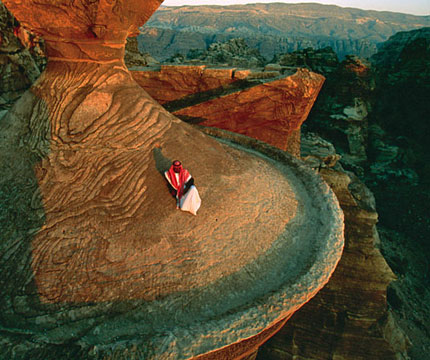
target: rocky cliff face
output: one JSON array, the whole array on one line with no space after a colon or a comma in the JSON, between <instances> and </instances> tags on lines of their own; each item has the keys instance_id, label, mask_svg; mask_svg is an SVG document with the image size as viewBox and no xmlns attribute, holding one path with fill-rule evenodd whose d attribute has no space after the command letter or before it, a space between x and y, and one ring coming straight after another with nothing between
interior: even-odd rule
<instances>
[{"instance_id":1,"label":"rocky cliff face","mask_svg":"<svg viewBox=\"0 0 430 360\"><path fill-rule=\"evenodd\" d=\"M370 11L315 4L287 4L260 4L225 6L204 6L162 7L151 19L139 39L141 46L159 60L163 60L178 53L185 55L191 49L205 50L212 43L239 37L244 38L251 47L258 49L267 60L272 59L275 54L289 52L310 47L317 48L332 47L340 58L351 53L363 57L369 57L377 51L377 43L384 41L397 31L408 30L429 25L430 18L401 14Z\"/></svg>"},{"instance_id":2,"label":"rocky cliff face","mask_svg":"<svg viewBox=\"0 0 430 360\"><path fill-rule=\"evenodd\" d=\"M43 67L44 63L38 41L28 32L19 26L19 22L12 16L0 1L0 78L1 82L0 91L0 109L9 106L18 99L25 90L29 88L34 81L38 78Z\"/></svg>"},{"instance_id":3,"label":"rocky cliff face","mask_svg":"<svg viewBox=\"0 0 430 360\"><path fill-rule=\"evenodd\" d=\"M302 155L307 163L316 170L331 187L337 196L345 215L345 228L346 244L341 261L331 280L321 292L294 315L279 333L270 340L260 349L258 359L267 360L304 359L398 359L407 358L406 351L409 342L395 323L391 312L387 311L386 290L390 282L396 278L376 247L379 241L378 233L376 229L377 216L373 195L359 179L352 173L345 172L336 162L338 158L332 145L315 135L308 133L302 140Z\"/></svg>"},{"instance_id":4,"label":"rocky cliff face","mask_svg":"<svg viewBox=\"0 0 430 360\"><path fill-rule=\"evenodd\" d=\"M398 322L407 330L413 344L410 353L413 359L427 359L430 349L430 325L428 321L430 314L430 293L429 289L430 269L428 261L430 229L430 220L428 216L428 205L430 201L430 159L428 142L430 102L430 28L424 28L419 30L399 33L389 39L372 59L375 70L376 89L372 100L373 110L371 114L372 128L369 139L369 156L371 164L367 182L376 196L380 215L382 246L383 253L399 278L390 289L388 298Z\"/></svg>"},{"instance_id":5,"label":"rocky cliff face","mask_svg":"<svg viewBox=\"0 0 430 360\"><path fill-rule=\"evenodd\" d=\"M430 28L424 28L416 31L398 33L385 42L378 53L371 59L376 73L377 87L375 95L374 108L374 114L375 122L387 129L391 134L397 137L401 136L410 139L414 139L414 144L421 147L420 153L425 156L428 141L427 136L430 131L430 123L426 120L430 111L430 103L428 99L430 92ZM422 167L428 175L430 170L429 166L423 163Z\"/></svg>"},{"instance_id":6,"label":"rocky cliff face","mask_svg":"<svg viewBox=\"0 0 430 360\"><path fill-rule=\"evenodd\" d=\"M186 56L179 54L177 54L167 61L170 62L183 64L186 63L199 63L239 67L246 68L256 68L263 67L266 62L257 49L250 48L243 38L237 38L224 42L216 42L211 44L207 50L202 50L194 49L189 51Z\"/></svg>"},{"instance_id":7,"label":"rocky cliff face","mask_svg":"<svg viewBox=\"0 0 430 360\"><path fill-rule=\"evenodd\" d=\"M368 72L368 63L353 57L339 64L335 59L336 53L307 50L280 57L276 68L287 69L294 66L295 61L321 72L328 78L320 100L319 111L311 112L309 127L318 131L335 143L338 153L342 154L341 165L360 174L366 173L366 159L370 159L375 174L372 179L382 223L379 227L382 251L399 279L388 289L388 302L395 311L394 316L408 332L413 344L409 354L414 359L425 360L430 350L428 322L430 301L428 287L429 272L427 254L428 225L427 208L430 198L426 188L413 185L425 181L424 171L430 162L416 156L417 145L412 145L411 138L399 137L400 132L394 132L398 125L411 127L405 131L414 131L425 124L424 117L413 115L428 104L428 60L428 36L425 30L396 36L383 48L374 63L382 63L377 80ZM348 249L343 263L345 267L341 268L320 298L316 299L293 320L293 325L262 352L274 357L288 354L319 359L323 357L348 356L354 358L350 341L345 334L350 332L354 347L361 343L379 347L372 350L371 356L390 357L404 352L405 339L392 328L392 317L383 312L385 305L384 287L392 276L372 246L378 240L373 230L376 216L371 204L370 198L353 175L324 168L332 167L341 157L329 144L315 139L309 142L313 148L324 149L319 153L308 152L307 161L321 172L334 187L344 205L348 220ZM385 83L396 88L396 97L386 97L380 112L380 122L367 126L373 102L366 94L375 87L375 80L380 91L377 100L384 98ZM395 111L388 118L383 116L393 106L397 106L414 86L416 78L420 85L399 113L395 127L390 127ZM10 71L15 49L24 54L23 45L17 43L5 57L0 56L5 65L0 67L8 80L5 84L12 84ZM9 28L15 21L6 15L7 28L2 30L2 47L14 41ZM189 38L180 33L178 37L183 45L190 41L193 48L200 43L206 45L206 38L199 35ZM380 280L367 271L375 265L382 271ZM35 61L20 62L27 73L33 70ZM356 274L352 264L369 276L369 283L364 282L360 274ZM390 187L393 178L403 178L401 186ZM31 230L33 223L25 223L31 220L22 217L23 228ZM288 342L290 335L300 340L300 347ZM394 340L398 337L398 348L380 337ZM362 300L370 302L370 306L359 304L353 294ZM361 345L357 357L367 358ZM408 79L402 86L395 85L401 79ZM320 322L318 326L309 323L313 318ZM19 79L23 74L21 68L14 79ZM348 294L340 288L348 283ZM162 30L153 28L144 31L155 32ZM38 204L27 202L29 208ZM27 183L21 183L22 188L28 187ZM357 248L364 245L363 253ZM385 56L383 51L388 51L391 55ZM161 29L167 33L173 30ZM314 332L321 327L322 332ZM34 222L41 222L39 217Z\"/></svg>"},{"instance_id":8,"label":"rocky cliff face","mask_svg":"<svg viewBox=\"0 0 430 360\"><path fill-rule=\"evenodd\" d=\"M341 257L344 243L342 212L334 195L325 183L309 169L285 152L248 138L238 141L231 133L217 140L214 133L206 134L178 119L155 102L133 79L123 61L127 35L134 35L160 4L161 0L129 1L76 0L72 3L53 0L3 0L24 27L44 36L48 64L38 79L0 120L0 357L10 359L162 359L239 360L250 356L300 307L318 292L328 281ZM179 211L167 188L164 174L174 159L180 159L195 177L203 203L196 216Z\"/></svg>"},{"instance_id":9,"label":"rocky cliff face","mask_svg":"<svg viewBox=\"0 0 430 360\"><path fill-rule=\"evenodd\" d=\"M307 49L289 54L280 55L277 60L280 65L293 66L296 62L325 75L327 79L311 113L307 126L309 130L322 134L325 138L334 143L338 152L341 156L342 165L360 175L364 175L364 168L367 160L368 118L370 110L370 96L374 83L369 63L354 56L348 56L340 63L332 49L327 48L320 50Z\"/></svg>"},{"instance_id":10,"label":"rocky cliff face","mask_svg":"<svg viewBox=\"0 0 430 360\"><path fill-rule=\"evenodd\" d=\"M204 66L183 66L162 66L161 69L132 72L134 78L150 95L175 115L187 122L228 130L255 138L298 156L300 155L300 127L307 117L324 81L324 77L305 69L298 69L293 74L286 72L283 76L279 71L245 70L240 70L229 68L211 68Z\"/></svg>"},{"instance_id":11,"label":"rocky cliff face","mask_svg":"<svg viewBox=\"0 0 430 360\"><path fill-rule=\"evenodd\" d=\"M135 72L134 77L155 99L159 99L168 110L185 121L196 124L224 129L249 136L275 146L296 156L300 156L300 129L314 103L324 81L324 77L304 69L299 69L293 74L282 75L276 71L260 71L225 69L213 69L202 66L165 66L158 72ZM166 101L166 94L170 101Z\"/></svg>"},{"instance_id":12,"label":"rocky cliff face","mask_svg":"<svg viewBox=\"0 0 430 360\"><path fill-rule=\"evenodd\" d=\"M428 28L397 34L383 45L379 53L373 57L371 63L355 57L347 57L345 61L331 67L326 65L331 56L320 62L326 66L317 65L307 59L316 58L315 51L282 55L277 61L290 66L296 61L323 72L327 79L318 99L306 123L306 127L321 134L332 142L341 156L340 162L344 168L354 171L370 188L375 195L379 216L378 230L381 238L380 249L398 278L388 289L388 303L397 322L408 335L412 344L407 354L414 359L426 359L430 347L428 326L430 294L428 290L429 269L428 264L430 224L425 214L430 200L427 134L429 106L430 93L429 88L429 33Z\"/></svg>"}]
</instances>

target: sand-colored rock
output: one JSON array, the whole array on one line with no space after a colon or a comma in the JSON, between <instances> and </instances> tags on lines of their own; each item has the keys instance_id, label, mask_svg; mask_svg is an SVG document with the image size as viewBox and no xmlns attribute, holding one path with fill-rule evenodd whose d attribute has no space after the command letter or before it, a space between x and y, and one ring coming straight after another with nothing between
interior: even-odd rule
<instances>
[{"instance_id":1,"label":"sand-colored rock","mask_svg":"<svg viewBox=\"0 0 430 360\"><path fill-rule=\"evenodd\" d=\"M241 359L250 355L327 282L340 257L343 246L342 214L334 196L320 179L287 154L250 139L236 140L235 135L223 135L224 140L217 140L182 122L157 104L133 79L123 61L126 37L136 32L161 2L157 0L121 2L79 0L70 5L68 1L40 0L8 1L4 3L23 25L45 37L48 65L36 82L0 121L0 217L2 221L0 269L0 312L2 328L0 343L5 358L59 359L115 358L176 359ZM197 217L177 210L167 190L163 172L178 157L195 177L203 202Z\"/></svg>"},{"instance_id":2,"label":"sand-colored rock","mask_svg":"<svg viewBox=\"0 0 430 360\"><path fill-rule=\"evenodd\" d=\"M315 167L335 193L345 214L345 249L338 267L326 287L292 317L283 329L260 349L258 359L266 360L305 359L394 359L406 358L406 350L408 346L408 340L393 321L391 312L387 306L387 286L396 278L376 246L379 240L376 228L377 216L373 194L352 174L347 174L338 165L331 169L320 164ZM316 146L308 150L306 160L314 165L312 156L319 157L323 165L325 154L333 157L333 152L325 141L320 141L320 151L316 153ZM313 136L309 139L315 143L317 137Z\"/></svg>"},{"instance_id":3,"label":"sand-colored rock","mask_svg":"<svg viewBox=\"0 0 430 360\"><path fill-rule=\"evenodd\" d=\"M204 65L198 66L176 65L163 65L158 69L149 69L146 71L132 71L131 73L135 81L157 101L161 104L165 104L198 93L216 89L233 83L238 80L234 76L234 69L214 69L208 68Z\"/></svg>"},{"instance_id":4,"label":"sand-colored rock","mask_svg":"<svg viewBox=\"0 0 430 360\"><path fill-rule=\"evenodd\" d=\"M324 78L320 75L300 69L295 74L285 78L265 83L234 94L224 96L193 106L173 112L178 116L185 116L202 119L200 124L224 129L246 135L268 143L281 149L287 150L289 136L298 131L307 117L322 86Z\"/></svg>"},{"instance_id":5,"label":"sand-colored rock","mask_svg":"<svg viewBox=\"0 0 430 360\"><path fill-rule=\"evenodd\" d=\"M133 76L140 85L153 97L180 118L202 125L220 128L249 136L265 142L299 156L300 142L300 127L307 117L316 99L324 81L324 77L304 69L298 69L294 75L279 76L280 73L260 72L268 76L255 77L255 72L249 72L244 79L241 71L236 78L236 72L232 69L212 69L201 66L167 66L158 71L133 72Z\"/></svg>"}]
</instances>

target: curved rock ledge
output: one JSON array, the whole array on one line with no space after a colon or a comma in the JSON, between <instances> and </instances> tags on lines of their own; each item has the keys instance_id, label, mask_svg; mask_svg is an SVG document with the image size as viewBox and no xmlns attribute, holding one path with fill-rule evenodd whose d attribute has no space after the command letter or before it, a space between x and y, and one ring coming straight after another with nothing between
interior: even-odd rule
<instances>
[{"instance_id":1,"label":"curved rock ledge","mask_svg":"<svg viewBox=\"0 0 430 360\"><path fill-rule=\"evenodd\" d=\"M254 260L231 274L203 287L169 295L163 298L149 301L140 299L120 301L78 303L38 304L31 294L11 297L2 295L3 302L1 346L22 359L31 352L35 359L42 358L77 356L84 358L126 358L130 356L147 359L240 359L273 335L288 318L327 282L340 258L343 246L343 216L335 197L326 184L311 170L287 153L253 139L213 128L204 128L207 134L217 137L226 152L237 149L261 160L271 166L274 173L278 172L287 178L298 202L297 214L287 225L283 234L273 241L272 245ZM19 237L11 244L5 241L2 251L2 271L16 249L23 241ZM24 288L31 285L19 283L20 274L12 274L17 277L16 283ZM17 255L17 261L25 262L25 255ZM69 349L57 353L58 347Z\"/></svg>"},{"instance_id":2,"label":"curved rock ledge","mask_svg":"<svg viewBox=\"0 0 430 360\"><path fill-rule=\"evenodd\" d=\"M211 296L220 291L226 291L221 298L227 303L234 303L240 291L246 291L246 300L239 294L243 302L225 312L208 317L203 317L187 324L178 321L173 329L166 330L163 334L155 334L141 342L136 339L110 353L112 344L97 346L99 354L123 354L126 347L146 359L242 359L250 350L254 350L277 331L291 315L309 300L327 283L341 256L344 244L343 229L343 214L334 195L324 181L309 168L291 155L257 140L215 128L199 128L223 143L262 158L273 165L287 177L299 199L299 206L308 217L297 222L291 221L282 235L269 251L256 261L257 269L249 268L245 271L260 270L262 274L254 273L255 283L249 283L247 289L240 289L241 271L228 278L224 278L212 287L194 295L192 291L186 296L195 297L209 305ZM265 287L266 293L260 294L261 287ZM148 309L154 310L156 306L149 305ZM172 301L172 297L163 301Z\"/></svg>"},{"instance_id":3,"label":"curved rock ledge","mask_svg":"<svg viewBox=\"0 0 430 360\"><path fill-rule=\"evenodd\" d=\"M218 141L176 118L161 107L133 80L122 59L125 38L142 24L160 4L159 0L140 2L77 0L72 8L67 2L26 0L19 3L7 0L6 4L23 24L44 35L49 59L46 70L0 122L0 237L0 345L3 357L18 359L128 359L186 359L191 358L242 359L250 353L326 283L340 257L343 241L342 216L334 196L318 177L282 152L245 138L225 135ZM177 157L195 177L203 202L197 217L177 211L166 187L163 172Z\"/></svg>"},{"instance_id":4,"label":"curved rock ledge","mask_svg":"<svg viewBox=\"0 0 430 360\"><path fill-rule=\"evenodd\" d=\"M283 323L296 311L309 300L327 283L341 256L344 244L343 227L343 214L336 197L325 182L311 169L293 156L260 141L238 134L215 128L198 127L205 133L227 142L233 146L238 146L245 151L256 152L270 161L276 161L278 167L280 167L296 180L295 189L302 187L300 192L304 190L308 195L313 207L320 216L314 224L322 232L316 231L318 235L311 239L302 239L297 252L305 251L308 255L306 259L301 258L300 270L296 272L296 277L285 279L278 289L259 298L253 299L252 302L235 310L235 313L214 321L207 322L204 327L205 332L200 328L200 339L195 338L195 344L199 344L198 348L208 348L211 341L217 339L218 344L227 343L240 333L241 338L250 340L259 339L259 345L279 330ZM223 351L212 351L213 358L207 354L198 359L230 359L235 357L224 357ZM288 261L297 254L284 256L282 262L286 273L290 268ZM289 236L293 233L288 225L284 235ZM299 225L304 229L307 226L303 223ZM234 329L233 334L225 330ZM183 335L188 332L184 328ZM192 332L191 327L188 331Z\"/></svg>"}]
</instances>

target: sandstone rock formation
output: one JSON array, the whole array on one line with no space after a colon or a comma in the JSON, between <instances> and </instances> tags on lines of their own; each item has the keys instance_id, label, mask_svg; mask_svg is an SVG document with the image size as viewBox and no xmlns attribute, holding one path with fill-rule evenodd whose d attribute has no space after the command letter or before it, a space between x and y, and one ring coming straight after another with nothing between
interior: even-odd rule
<instances>
[{"instance_id":1,"label":"sandstone rock formation","mask_svg":"<svg viewBox=\"0 0 430 360\"><path fill-rule=\"evenodd\" d=\"M40 0L7 1L5 4L23 26L44 37L49 60L45 71L0 122L0 217L1 221L0 292L1 348L5 358L62 359L78 358L219 359L242 359L249 356L327 282L340 257L343 246L343 217L335 197L325 184L309 170L284 152L237 135L210 133L225 138L219 141L180 121L161 107L133 80L123 61L126 37L135 34L160 4L159 0L121 2L79 0L71 7L68 1ZM196 178L204 204L196 217L176 211L162 174L174 158L180 158ZM236 143L253 147L258 153L239 147Z\"/></svg>"},{"instance_id":2,"label":"sandstone rock formation","mask_svg":"<svg viewBox=\"0 0 430 360\"><path fill-rule=\"evenodd\" d=\"M321 134L332 142L341 156L340 162L343 167L353 170L362 179L375 195L379 217L378 229L381 239L379 247L389 265L398 277L387 289L388 302L397 323L410 339L412 344L407 353L413 359L426 360L430 347L428 321L430 311L428 307L430 292L425 290L428 286L428 237L430 233L430 223L425 215L430 198L428 187L428 154L426 142L420 146L416 140L425 137L427 122L422 121L428 107L429 62L428 51L428 29L406 33L400 33L382 46L379 54L373 58L371 63L352 57L348 58L337 67L331 68L312 63L313 70L322 72L327 79L304 127ZM323 167L335 160L333 151L326 151L321 160L312 155L307 160L318 166ZM307 61L308 55L318 51L306 51L284 56L289 60ZM309 346L304 341L301 348ZM406 136L414 131L415 136ZM326 342L327 338L321 338L321 342ZM322 63L328 64L323 58ZM317 141L313 146L319 146Z\"/></svg>"},{"instance_id":3,"label":"sandstone rock formation","mask_svg":"<svg viewBox=\"0 0 430 360\"><path fill-rule=\"evenodd\" d=\"M398 280L389 288L388 301L393 309L397 321L408 334L412 343L409 354L412 359L423 360L427 358L430 350L430 325L428 321L430 314L430 293L429 289L430 269L428 265L430 222L427 209L430 199L430 159L428 143L429 122L428 121L430 89L430 28L424 28L416 31L402 32L395 35L382 45L378 53L371 60L375 75L375 90L372 97L371 119L373 124L369 129L369 158L371 162L366 178L377 200L380 217L381 249L389 264L398 276Z\"/></svg>"},{"instance_id":4,"label":"sandstone rock formation","mask_svg":"<svg viewBox=\"0 0 430 360\"><path fill-rule=\"evenodd\" d=\"M394 359L407 358L406 350L409 344L407 339L394 321L392 312L387 309L387 286L395 279L394 275L377 248L379 238L376 228L377 216L373 194L351 173L345 172L333 159L336 155L332 145L316 136L307 136L303 141L303 155L306 161L317 170L334 191L345 214L345 249L338 267L327 286L292 317L282 330L260 349L258 359L266 360L307 359Z\"/></svg>"},{"instance_id":5,"label":"sandstone rock formation","mask_svg":"<svg viewBox=\"0 0 430 360\"><path fill-rule=\"evenodd\" d=\"M414 31L398 33L383 44L379 53L374 56L371 60L376 72L377 89L376 89L374 105L375 120L394 136L401 136L412 139L423 148L420 152L422 156L426 156L428 142L427 135L430 131L430 127L427 121L422 121L427 117L430 110L430 106L427 99L430 94L430 87L429 83L430 73L430 27Z\"/></svg>"},{"instance_id":6,"label":"sandstone rock formation","mask_svg":"<svg viewBox=\"0 0 430 360\"><path fill-rule=\"evenodd\" d=\"M260 140L298 156L300 147L300 127L307 117L324 81L323 76L301 69L289 76L280 76L279 72L268 71L264 72L238 71L231 69L212 69L201 66L163 66L160 71L133 72L134 79L152 96L177 116L185 120L202 125L220 128L249 136Z\"/></svg>"},{"instance_id":7,"label":"sandstone rock formation","mask_svg":"<svg viewBox=\"0 0 430 360\"><path fill-rule=\"evenodd\" d=\"M211 90L221 89L240 80L249 75L249 71L239 72L235 73L235 69L228 68L224 69L217 69L207 68L203 65L199 66L183 66L163 65L159 68L150 68L143 71L132 71L131 73L136 82L158 102L163 105L200 93L207 92Z\"/></svg>"},{"instance_id":8,"label":"sandstone rock formation","mask_svg":"<svg viewBox=\"0 0 430 360\"><path fill-rule=\"evenodd\" d=\"M374 80L369 63L354 56L348 56L345 60L332 67L328 66L329 61L325 58L322 65L318 65L318 61L310 62L314 71L322 71L326 77L326 81L319 98L316 102L308 122L309 130L321 134L335 145L337 150L341 156L341 163L346 169L351 170L360 176L364 175L364 169L368 157L367 150L369 113L371 106L371 93L374 86Z\"/></svg>"}]
</instances>

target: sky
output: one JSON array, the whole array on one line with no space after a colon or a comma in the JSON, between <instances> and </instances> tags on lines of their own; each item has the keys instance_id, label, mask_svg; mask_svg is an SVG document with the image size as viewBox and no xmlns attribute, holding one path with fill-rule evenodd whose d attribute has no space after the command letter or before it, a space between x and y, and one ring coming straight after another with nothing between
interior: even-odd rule
<instances>
[{"instance_id":1,"label":"sky","mask_svg":"<svg viewBox=\"0 0 430 360\"><path fill-rule=\"evenodd\" d=\"M430 0L325 0L321 1L315 0L165 0L162 5L169 6L192 5L229 5L236 4L259 3L281 2L288 3L304 3L315 2L323 4L328 4L337 5L343 7L350 7L368 10L389 11L405 13L417 15L430 15Z\"/></svg>"}]
</instances>

